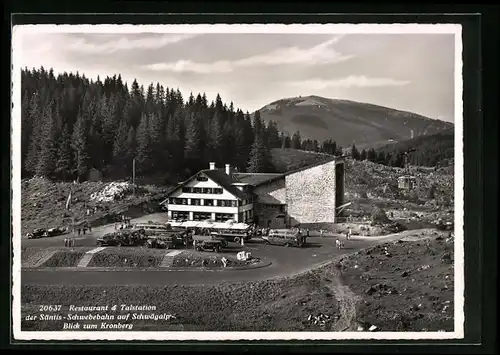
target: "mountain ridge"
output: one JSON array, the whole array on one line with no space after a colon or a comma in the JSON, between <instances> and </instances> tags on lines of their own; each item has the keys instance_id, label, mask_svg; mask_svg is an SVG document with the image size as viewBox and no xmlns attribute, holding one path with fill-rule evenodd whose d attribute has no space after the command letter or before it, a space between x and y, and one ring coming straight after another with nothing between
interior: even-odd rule
<instances>
[{"instance_id":1,"label":"mountain ridge","mask_svg":"<svg viewBox=\"0 0 500 355\"><path fill-rule=\"evenodd\" d=\"M353 144L357 146L377 147L396 141L410 139L413 131L414 137L425 135L431 135L454 127L454 123L431 118L418 114L373 104L341 99L326 98L314 95L278 99L258 109L262 118L266 122L272 120L276 122L280 131L291 136L298 130L302 137L320 141L331 139L343 146L349 146Z\"/></svg>"}]
</instances>

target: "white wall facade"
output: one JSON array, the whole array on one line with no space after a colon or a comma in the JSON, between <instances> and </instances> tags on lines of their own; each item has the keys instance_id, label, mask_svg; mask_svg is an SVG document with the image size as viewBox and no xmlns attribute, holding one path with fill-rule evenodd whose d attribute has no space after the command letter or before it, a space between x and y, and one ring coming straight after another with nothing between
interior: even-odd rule
<instances>
[{"instance_id":1,"label":"white wall facade","mask_svg":"<svg viewBox=\"0 0 500 355\"><path fill-rule=\"evenodd\" d=\"M297 172L286 176L286 192L287 212L292 224L301 223L334 223L336 215L335 186L335 173L336 161L332 161L327 163Z\"/></svg>"},{"instance_id":2,"label":"white wall facade","mask_svg":"<svg viewBox=\"0 0 500 355\"><path fill-rule=\"evenodd\" d=\"M188 220L193 220L193 214L199 212L206 213L210 213L211 219L216 220L216 214L231 214L233 219L238 222L246 221L249 214L247 211L252 211L251 216L253 216L253 204L248 201L242 201L243 205L238 206L238 199L221 186L209 179L206 181L198 181L196 176L184 186L180 187L169 196L169 199L173 198L186 199L187 204L176 204L167 202L166 206L168 210L168 217L173 219L173 212L188 212ZM223 193L204 193L184 192L182 188L199 188L204 189L208 188L215 189L221 189ZM217 206L218 200L231 201L237 205L225 206ZM191 204L194 199L201 200L199 205ZM204 200L213 200L213 205L206 205ZM241 217L240 213L244 214Z\"/></svg>"}]
</instances>

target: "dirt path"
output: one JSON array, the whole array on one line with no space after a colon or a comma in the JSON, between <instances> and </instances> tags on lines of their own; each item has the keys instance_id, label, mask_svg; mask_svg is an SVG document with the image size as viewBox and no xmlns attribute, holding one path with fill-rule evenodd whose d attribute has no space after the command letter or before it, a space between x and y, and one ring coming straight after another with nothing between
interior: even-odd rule
<instances>
[{"instance_id":1,"label":"dirt path","mask_svg":"<svg viewBox=\"0 0 500 355\"><path fill-rule=\"evenodd\" d=\"M346 331L356 331L357 329L356 317L357 313L357 306L360 299L358 296L353 293L349 286L343 284L340 276L334 272L327 272L321 277L321 281L333 294L338 303L339 312L339 316L332 330L337 332Z\"/></svg>"}]
</instances>

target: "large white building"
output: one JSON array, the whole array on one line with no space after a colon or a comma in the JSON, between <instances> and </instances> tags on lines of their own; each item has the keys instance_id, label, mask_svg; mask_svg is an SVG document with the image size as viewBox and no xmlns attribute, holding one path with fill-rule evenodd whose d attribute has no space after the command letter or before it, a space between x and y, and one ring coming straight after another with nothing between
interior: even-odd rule
<instances>
[{"instance_id":1,"label":"large white building","mask_svg":"<svg viewBox=\"0 0 500 355\"><path fill-rule=\"evenodd\" d=\"M262 173L239 173L234 171L228 163L222 168L217 168L214 163L210 163L209 169L203 170L173 188L161 203L167 209L169 220L204 220L223 221L232 220L245 223L256 223L261 226L269 226L276 228L300 224L333 223L338 215L338 207L344 203L344 161L332 158L327 161L282 174Z\"/></svg>"}]
</instances>

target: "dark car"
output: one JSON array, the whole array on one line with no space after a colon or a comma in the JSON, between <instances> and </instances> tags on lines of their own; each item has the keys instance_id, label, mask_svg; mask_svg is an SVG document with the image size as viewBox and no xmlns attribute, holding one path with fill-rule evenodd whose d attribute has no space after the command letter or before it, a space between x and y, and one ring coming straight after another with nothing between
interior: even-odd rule
<instances>
[{"instance_id":1,"label":"dark car","mask_svg":"<svg viewBox=\"0 0 500 355\"><path fill-rule=\"evenodd\" d=\"M52 228L48 229L44 236L51 237L61 235L66 233L67 231L67 229L62 227L60 228Z\"/></svg>"},{"instance_id":2,"label":"dark car","mask_svg":"<svg viewBox=\"0 0 500 355\"><path fill-rule=\"evenodd\" d=\"M197 241L195 247L196 251L205 251L210 250L219 253L223 247L223 242L220 240L204 240L200 241Z\"/></svg>"},{"instance_id":3,"label":"dark car","mask_svg":"<svg viewBox=\"0 0 500 355\"><path fill-rule=\"evenodd\" d=\"M28 239L36 239L41 238L46 236L47 230L43 228L36 228L38 229L34 229L33 232L27 234Z\"/></svg>"},{"instance_id":4,"label":"dark car","mask_svg":"<svg viewBox=\"0 0 500 355\"><path fill-rule=\"evenodd\" d=\"M447 221L439 220L436 224L436 228L439 230L443 231L448 230L453 230L454 228L454 223L451 221Z\"/></svg>"},{"instance_id":5,"label":"dark car","mask_svg":"<svg viewBox=\"0 0 500 355\"><path fill-rule=\"evenodd\" d=\"M103 236L97 239L97 244L100 246L142 246L146 244L147 238L143 230L122 230L120 231L106 234Z\"/></svg>"},{"instance_id":6,"label":"dark car","mask_svg":"<svg viewBox=\"0 0 500 355\"><path fill-rule=\"evenodd\" d=\"M180 236L176 234L166 234L162 235L150 236L147 240L146 247L150 248L169 249L173 249L185 246L186 244L185 240Z\"/></svg>"},{"instance_id":7,"label":"dark car","mask_svg":"<svg viewBox=\"0 0 500 355\"><path fill-rule=\"evenodd\" d=\"M226 238L225 237L220 235L216 232L213 232L210 234L211 240L217 240L221 241L222 244L221 244L224 248L228 246L228 242Z\"/></svg>"}]
</instances>

